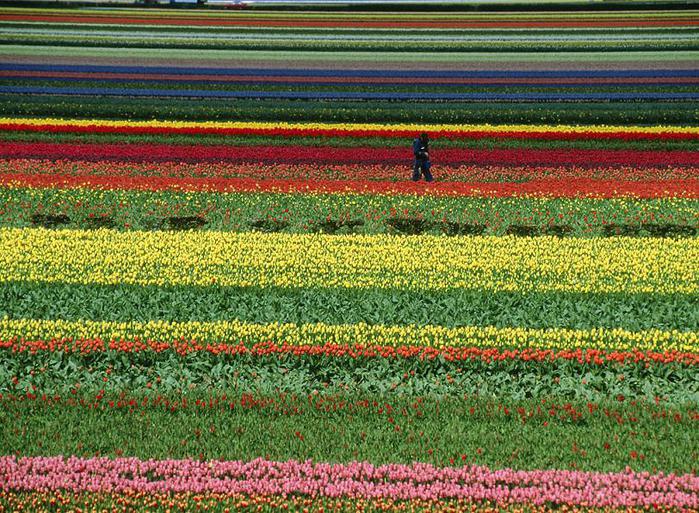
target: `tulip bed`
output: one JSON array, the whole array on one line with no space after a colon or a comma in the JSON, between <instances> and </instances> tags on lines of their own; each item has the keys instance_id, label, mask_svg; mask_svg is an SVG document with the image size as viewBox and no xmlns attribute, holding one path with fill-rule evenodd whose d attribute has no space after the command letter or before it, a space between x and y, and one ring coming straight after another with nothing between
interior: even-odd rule
<instances>
[{"instance_id":1,"label":"tulip bed","mask_svg":"<svg viewBox=\"0 0 699 513\"><path fill-rule=\"evenodd\" d=\"M0 511L390 511L550 513L690 512L699 509L699 164L697 12L692 10L402 13L0 8L0 420ZM411 182L413 137L428 131L435 183Z\"/></svg>"}]
</instances>

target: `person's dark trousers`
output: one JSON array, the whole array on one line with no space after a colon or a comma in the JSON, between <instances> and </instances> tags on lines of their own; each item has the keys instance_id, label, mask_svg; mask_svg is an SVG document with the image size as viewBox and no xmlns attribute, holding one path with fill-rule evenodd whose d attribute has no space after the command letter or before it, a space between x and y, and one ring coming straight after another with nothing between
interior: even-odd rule
<instances>
[{"instance_id":1,"label":"person's dark trousers","mask_svg":"<svg viewBox=\"0 0 699 513\"><path fill-rule=\"evenodd\" d=\"M431 164L429 160L415 160L414 163L412 178L413 181L419 181L422 175L424 175L426 181L429 182L433 181L433 177L430 170Z\"/></svg>"}]
</instances>

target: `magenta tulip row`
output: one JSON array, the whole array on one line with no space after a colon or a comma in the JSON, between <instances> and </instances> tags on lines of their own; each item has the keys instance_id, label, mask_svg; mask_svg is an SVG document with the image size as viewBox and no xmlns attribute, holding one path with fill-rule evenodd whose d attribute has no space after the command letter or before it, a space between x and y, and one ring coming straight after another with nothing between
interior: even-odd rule
<instances>
[{"instance_id":1,"label":"magenta tulip row","mask_svg":"<svg viewBox=\"0 0 699 513\"><path fill-rule=\"evenodd\" d=\"M688 474L684 475L636 473L629 470L619 473L598 473L558 470L517 471L509 469L491 470L486 467L472 466L443 468L421 463L374 465L364 462L339 464L291 461L280 462L258 459L250 461L142 460L134 458L25 457L3 456L0 460L0 489L22 491L123 492L175 493L179 492L270 495L295 494L312 496L435 500L444 499L464 499L472 501L489 501L500 504L560 504L595 507L649 507L691 509L699 508L699 476Z\"/></svg>"}]
</instances>

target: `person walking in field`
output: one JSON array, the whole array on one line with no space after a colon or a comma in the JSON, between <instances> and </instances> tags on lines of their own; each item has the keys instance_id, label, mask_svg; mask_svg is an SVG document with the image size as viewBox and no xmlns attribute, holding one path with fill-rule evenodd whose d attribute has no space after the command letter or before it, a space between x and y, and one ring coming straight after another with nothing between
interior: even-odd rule
<instances>
[{"instance_id":1,"label":"person walking in field","mask_svg":"<svg viewBox=\"0 0 699 513\"><path fill-rule=\"evenodd\" d=\"M431 166L431 163L429 159L429 139L427 133L423 133L413 141L414 164L412 178L413 181L419 181L423 174L426 182L431 182L434 180L430 170Z\"/></svg>"}]
</instances>

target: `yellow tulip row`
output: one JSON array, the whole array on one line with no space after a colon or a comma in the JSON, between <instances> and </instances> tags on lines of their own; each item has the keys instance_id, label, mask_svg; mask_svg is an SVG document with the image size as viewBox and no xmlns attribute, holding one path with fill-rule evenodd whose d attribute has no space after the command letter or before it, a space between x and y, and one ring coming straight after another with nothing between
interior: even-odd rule
<instances>
[{"instance_id":1,"label":"yellow tulip row","mask_svg":"<svg viewBox=\"0 0 699 513\"><path fill-rule=\"evenodd\" d=\"M413 346L439 349L469 347L483 348L564 350L593 349L620 351L668 351L699 352L699 334L695 332L665 331L661 330L632 331L600 328L585 330L555 328L545 329L482 327L473 326L453 328L430 325L385 326L364 324L331 325L322 323L304 324L285 323L255 324L236 320L210 322L128 321L130 322L45 320L35 319L0 319L0 339L49 340L73 339L132 340L167 342L177 340L196 341L202 343L256 343L267 342L284 343L295 346L314 346L327 344L352 345L356 344L389 347Z\"/></svg>"},{"instance_id":2,"label":"yellow tulip row","mask_svg":"<svg viewBox=\"0 0 699 513\"><path fill-rule=\"evenodd\" d=\"M552 125L506 124L499 125L487 124L404 124L362 123L319 123L261 122L235 121L224 122L218 121L165 121L153 120L145 121L90 119L28 118L1 117L0 124L6 124L30 126L62 126L77 127L96 126L116 128L213 129L264 129L301 130L332 130L365 132L370 131L398 131L442 133L479 132L527 132L592 133L659 134L666 133L699 134L699 127L681 126L629 126L607 125Z\"/></svg>"},{"instance_id":3,"label":"yellow tulip row","mask_svg":"<svg viewBox=\"0 0 699 513\"><path fill-rule=\"evenodd\" d=\"M0 228L0 281L23 281L109 284L225 286L372 288L420 290L469 289L526 292L533 291L559 291L589 293L625 293L694 294L699 291L699 239L603 238L575 238L494 236L474 237L363 235L279 234L213 232L131 232L66 230L54 231L38 228Z\"/></svg>"}]
</instances>

